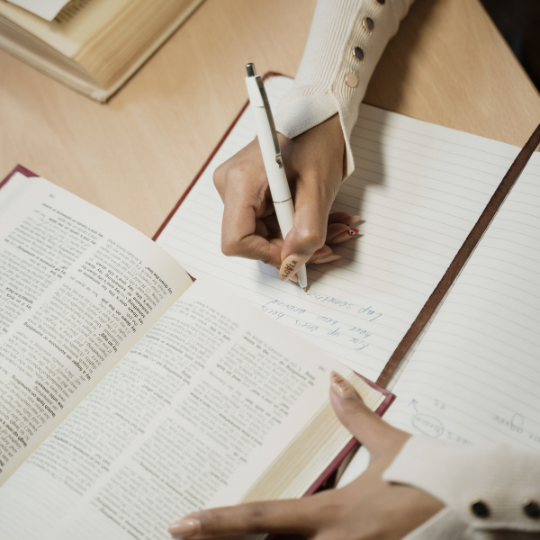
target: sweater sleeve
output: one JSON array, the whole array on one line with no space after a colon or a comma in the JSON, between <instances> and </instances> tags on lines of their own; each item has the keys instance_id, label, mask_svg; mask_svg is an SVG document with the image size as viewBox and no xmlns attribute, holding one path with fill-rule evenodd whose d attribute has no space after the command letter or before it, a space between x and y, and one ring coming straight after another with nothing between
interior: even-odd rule
<instances>
[{"instance_id":1,"label":"sweater sleeve","mask_svg":"<svg viewBox=\"0 0 540 540\"><path fill-rule=\"evenodd\" d=\"M393 482L412 485L432 494L445 504L446 508L408 536L406 540L440 540L448 538L498 538L501 532L507 532L506 538L540 538L540 455L507 445L460 446L420 436L414 436L409 439L400 453L383 475L383 479Z\"/></svg>"},{"instance_id":2,"label":"sweater sleeve","mask_svg":"<svg viewBox=\"0 0 540 540\"><path fill-rule=\"evenodd\" d=\"M350 135L357 118L360 103L364 96L370 78L389 40L397 31L399 24L414 0L318 0L305 51L292 89L282 99L275 113L276 129L288 138L293 138L338 113L342 124L346 143L347 163L346 177L354 171L354 160L350 144Z\"/></svg>"}]
</instances>

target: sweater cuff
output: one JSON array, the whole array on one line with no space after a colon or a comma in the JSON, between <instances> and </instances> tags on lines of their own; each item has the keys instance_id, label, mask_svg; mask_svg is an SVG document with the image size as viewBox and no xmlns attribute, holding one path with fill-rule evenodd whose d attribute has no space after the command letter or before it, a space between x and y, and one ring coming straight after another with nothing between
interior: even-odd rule
<instances>
[{"instance_id":1,"label":"sweater cuff","mask_svg":"<svg viewBox=\"0 0 540 540\"><path fill-rule=\"evenodd\" d=\"M349 176L354 170L354 159L350 142L351 133L356 121L360 103L364 96L370 78L389 39L396 33L400 21L405 15L413 0L394 0L381 3L376 0L318 0L305 52L292 88L282 99L275 113L276 129L287 137L292 139L338 113L343 129L347 155L345 176Z\"/></svg>"},{"instance_id":2,"label":"sweater cuff","mask_svg":"<svg viewBox=\"0 0 540 540\"><path fill-rule=\"evenodd\" d=\"M508 529L526 531L540 531L540 521L527 515L525 506L531 502L540 503L540 458L537 454L506 445L493 445L461 446L420 436L413 436L407 442L400 453L383 475L383 480L412 485L429 493L443 502L474 530Z\"/></svg>"}]
</instances>

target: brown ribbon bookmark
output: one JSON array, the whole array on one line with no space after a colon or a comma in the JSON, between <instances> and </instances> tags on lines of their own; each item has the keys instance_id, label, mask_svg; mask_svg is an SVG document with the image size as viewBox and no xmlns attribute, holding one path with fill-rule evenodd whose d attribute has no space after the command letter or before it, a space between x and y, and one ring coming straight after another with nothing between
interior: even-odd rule
<instances>
[{"instance_id":1,"label":"brown ribbon bookmark","mask_svg":"<svg viewBox=\"0 0 540 540\"><path fill-rule=\"evenodd\" d=\"M518 155L506 174L475 225L461 247L441 280L394 352L377 380L377 384L386 387L402 359L431 317L447 292L483 235L501 205L515 183L518 179L533 153L540 143L540 124Z\"/></svg>"}]
</instances>

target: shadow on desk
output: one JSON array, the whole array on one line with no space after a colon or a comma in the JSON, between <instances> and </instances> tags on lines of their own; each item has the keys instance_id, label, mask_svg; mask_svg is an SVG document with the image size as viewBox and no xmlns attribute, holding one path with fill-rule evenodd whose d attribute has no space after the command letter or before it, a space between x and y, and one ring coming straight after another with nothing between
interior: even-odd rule
<instances>
[{"instance_id":1,"label":"shadow on desk","mask_svg":"<svg viewBox=\"0 0 540 540\"><path fill-rule=\"evenodd\" d=\"M436 8L441 0L415 0L409 12L400 25L399 30L395 37L391 39L380 60L368 86L364 102L389 110L395 111L399 110L405 96L405 89L410 83L413 65L415 64L414 57L422 54L421 29L429 27L436 14Z\"/></svg>"}]
</instances>

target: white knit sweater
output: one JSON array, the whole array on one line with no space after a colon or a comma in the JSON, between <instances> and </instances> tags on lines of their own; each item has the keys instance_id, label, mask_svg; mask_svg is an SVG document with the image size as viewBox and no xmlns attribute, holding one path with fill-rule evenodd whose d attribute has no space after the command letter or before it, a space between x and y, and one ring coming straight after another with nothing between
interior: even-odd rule
<instances>
[{"instance_id":1,"label":"white knit sweater","mask_svg":"<svg viewBox=\"0 0 540 540\"><path fill-rule=\"evenodd\" d=\"M540 538L540 516L535 517L535 508L540 509L540 456L505 446L481 447L463 447L415 436L409 440L400 454L384 474L385 480L414 485L430 493L445 503L446 507L430 520L407 536L406 540L504 539L509 540ZM276 128L291 139L339 112L345 137L347 154L347 177L354 169L354 161L349 141L368 82L387 43L397 31L400 22L414 0L319 0L316 9L304 56L292 89L282 100L276 112Z\"/></svg>"},{"instance_id":2,"label":"white knit sweater","mask_svg":"<svg viewBox=\"0 0 540 540\"><path fill-rule=\"evenodd\" d=\"M414 0L318 0L306 48L292 89L281 101L276 111L275 118L277 130L289 138L293 138L338 113L344 130L347 152L347 177L354 169L354 160L349 140L351 132L357 120L359 106L365 94L367 85L387 43L397 31L401 20L406 14ZM357 48L361 48L360 58L354 53ZM358 85L350 86L356 81Z\"/></svg>"}]
</instances>

